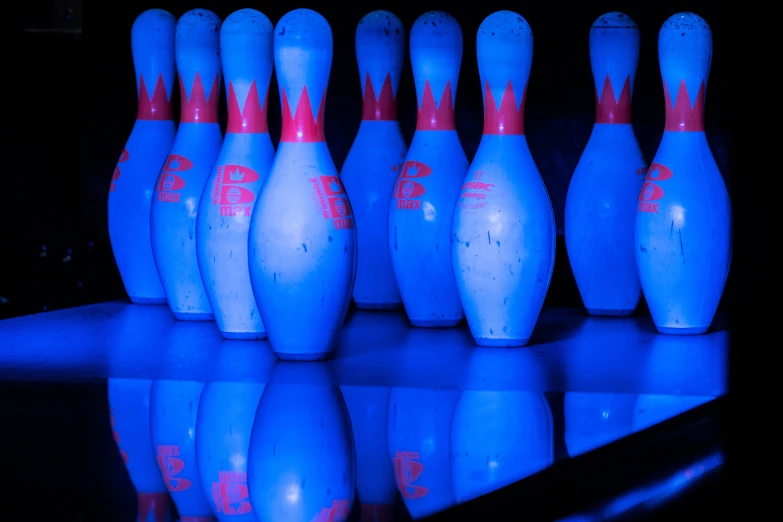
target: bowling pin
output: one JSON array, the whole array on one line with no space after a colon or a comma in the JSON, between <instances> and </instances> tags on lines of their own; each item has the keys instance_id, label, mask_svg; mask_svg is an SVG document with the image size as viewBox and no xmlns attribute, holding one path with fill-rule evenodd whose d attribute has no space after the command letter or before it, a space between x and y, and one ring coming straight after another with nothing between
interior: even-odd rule
<instances>
[{"instance_id":1,"label":"bowling pin","mask_svg":"<svg viewBox=\"0 0 783 522\"><path fill-rule=\"evenodd\" d=\"M596 119L590 138L571 179L565 203L565 236L567 252L580 295L589 314L599 316L625 316L633 313L641 296L641 288L637 271L633 243L635 211L634 199L638 195L646 169L646 163L635 136L631 122L631 101L639 52L639 32L633 20L623 13L611 12L601 16L593 23L590 33L590 55L596 95Z\"/></svg>"},{"instance_id":2,"label":"bowling pin","mask_svg":"<svg viewBox=\"0 0 783 522\"><path fill-rule=\"evenodd\" d=\"M175 77L174 37L176 20L169 12L159 9L144 11L134 22L131 37L138 98L138 108L136 121L113 174L109 189L108 208L108 229L114 257L128 296L134 304L166 303L166 296L155 267L150 239L150 209L155 181L173 143L176 129L173 119L172 99Z\"/></svg>"},{"instance_id":3,"label":"bowling pin","mask_svg":"<svg viewBox=\"0 0 783 522\"><path fill-rule=\"evenodd\" d=\"M420 327L453 327L461 322L464 315L451 265L449 233L454 205L468 162L456 130L454 108L463 45L461 27L451 15L440 11L432 11L422 15L415 21L410 34L410 55L417 95L418 113L416 130L395 184L389 206L388 237L393 270L407 315L412 325Z\"/></svg>"},{"instance_id":4,"label":"bowling pin","mask_svg":"<svg viewBox=\"0 0 783 522\"><path fill-rule=\"evenodd\" d=\"M196 221L199 202L205 182L217 157L222 141L217 112L220 82L219 31L220 20L214 13L200 8L186 12L179 20L176 27L176 59L179 76L181 111L180 124L168 157L159 174L151 207L151 235L153 255L171 310L178 320L212 320L213 316L199 270L196 252Z\"/></svg>"},{"instance_id":5,"label":"bowling pin","mask_svg":"<svg viewBox=\"0 0 783 522\"><path fill-rule=\"evenodd\" d=\"M204 494L197 470L195 442L197 415L200 396L204 387L204 382L172 380L156 380L152 386L150 397L150 429L153 449L161 476L173 499L182 522L210 522L214 521L210 504Z\"/></svg>"},{"instance_id":6,"label":"bowling pin","mask_svg":"<svg viewBox=\"0 0 783 522\"><path fill-rule=\"evenodd\" d=\"M461 393L452 417L450 436L450 448L453 490L458 503L463 503L506 486L549 467L554 461L554 448L553 421L548 402L542 393L515 391L466 390Z\"/></svg>"},{"instance_id":7,"label":"bowling pin","mask_svg":"<svg viewBox=\"0 0 783 522\"><path fill-rule=\"evenodd\" d=\"M564 396L564 405L565 443L569 456L573 457L582 454L631 434L633 414L637 396L633 394L613 393L600 393L566 392Z\"/></svg>"},{"instance_id":8,"label":"bowling pin","mask_svg":"<svg viewBox=\"0 0 783 522\"><path fill-rule=\"evenodd\" d=\"M332 33L329 24L320 14L308 9L298 9L283 15L274 32L274 56L281 101L282 123L281 140L270 171L254 209L249 231L250 275L252 287L272 349L282 360L316 360L328 357L334 348L350 303L357 262L356 233L350 204L324 138L324 117L327 85L332 61Z\"/></svg>"},{"instance_id":9,"label":"bowling pin","mask_svg":"<svg viewBox=\"0 0 783 522\"><path fill-rule=\"evenodd\" d=\"M152 448L150 425L150 394L153 383L152 379L132 379L108 378L108 395L113 436L138 495L138 507L137 522L167 522L171 520L171 501L166 487L160 475Z\"/></svg>"},{"instance_id":10,"label":"bowling pin","mask_svg":"<svg viewBox=\"0 0 783 522\"><path fill-rule=\"evenodd\" d=\"M356 477L355 451L350 418L340 390L324 363L300 364L285 362L277 364L259 402L251 435L248 459L249 486L251 502L258 521L293 522L328 521L341 522L346 520L354 502Z\"/></svg>"},{"instance_id":11,"label":"bowling pin","mask_svg":"<svg viewBox=\"0 0 783 522\"><path fill-rule=\"evenodd\" d=\"M422 518L449 508L456 503L451 483L450 442L450 429L452 417L459 394L458 390L429 390L406 388L392 388L388 401L387 440L388 450L394 471L395 481L405 506L414 519Z\"/></svg>"},{"instance_id":12,"label":"bowling pin","mask_svg":"<svg viewBox=\"0 0 783 522\"><path fill-rule=\"evenodd\" d=\"M357 485L358 499L361 505L361 522L389 522L393 519L392 509L397 492L392 465L388 457L387 440L387 407L390 391L389 387L361 386L341 386L341 390L349 412L356 449L357 469Z\"/></svg>"},{"instance_id":13,"label":"bowling pin","mask_svg":"<svg viewBox=\"0 0 783 522\"><path fill-rule=\"evenodd\" d=\"M401 307L402 302L392 268L388 240L388 201L407 148L397 117L397 97L405 50L405 30L399 18L388 11L378 10L365 15L358 24L355 38L356 54L363 91L362 118L359 130L342 168L341 177L346 190L350 195L357 224L358 244L358 264L352 298L359 309L392 309Z\"/></svg>"},{"instance_id":14,"label":"bowling pin","mask_svg":"<svg viewBox=\"0 0 783 522\"><path fill-rule=\"evenodd\" d=\"M704 111L707 82L712 54L711 30L706 22L696 14L684 12L673 15L661 27L658 42L659 59L663 81L666 118L663 137L650 167L639 195L635 224L635 255L642 289L655 324L661 334L703 334L710 327L723 292L731 260L731 203L724 183L708 144L704 130Z\"/></svg>"},{"instance_id":15,"label":"bowling pin","mask_svg":"<svg viewBox=\"0 0 783 522\"><path fill-rule=\"evenodd\" d=\"M533 42L532 30L524 18L512 11L499 11L488 16L479 27L476 45L479 71L484 100L484 125L482 139L459 192L454 210L451 245L454 273L469 327L476 343L481 346L523 346L527 344L537 321L548 290L554 265L556 236L554 216L548 193L530 152L524 132L524 102L532 62Z\"/></svg>"},{"instance_id":16,"label":"bowling pin","mask_svg":"<svg viewBox=\"0 0 783 522\"><path fill-rule=\"evenodd\" d=\"M217 160L204 186L199 205L196 230L196 244L198 263L205 290L219 329L226 339L263 339L266 334L251 288L248 264L248 232L253 208L274 156L274 149L268 132L267 119L268 94L273 65L272 46L273 25L265 15L253 9L242 9L232 14L223 22L220 32L221 60L227 96L228 116L227 131Z\"/></svg>"}]
</instances>

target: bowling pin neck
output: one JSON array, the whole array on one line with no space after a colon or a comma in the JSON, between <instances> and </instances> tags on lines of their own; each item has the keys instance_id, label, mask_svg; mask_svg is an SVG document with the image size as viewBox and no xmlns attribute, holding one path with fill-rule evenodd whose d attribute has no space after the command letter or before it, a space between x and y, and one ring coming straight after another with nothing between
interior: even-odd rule
<instances>
[{"instance_id":1,"label":"bowling pin neck","mask_svg":"<svg viewBox=\"0 0 783 522\"><path fill-rule=\"evenodd\" d=\"M455 19L445 12L433 11L420 16L413 25L410 36L410 51L412 68L417 95L418 108L417 131L456 130L454 112L454 105L461 62L463 43L461 28Z\"/></svg>"},{"instance_id":2,"label":"bowling pin neck","mask_svg":"<svg viewBox=\"0 0 783 522\"><path fill-rule=\"evenodd\" d=\"M256 80L252 80L248 89L247 82L238 81L236 88L233 82L229 82L227 89L227 99L228 117L226 133L268 133L268 126L267 115L269 94L268 83L262 101ZM244 104L240 105L239 100L243 100Z\"/></svg>"},{"instance_id":3,"label":"bowling pin neck","mask_svg":"<svg viewBox=\"0 0 783 522\"><path fill-rule=\"evenodd\" d=\"M218 123L218 98L220 77L219 73L215 74L212 81L207 86L208 90L206 90L201 78L200 74L196 71L194 80L189 89L187 87L185 81L181 75L179 79L180 87L181 114L180 119L181 123Z\"/></svg>"},{"instance_id":4,"label":"bowling pin neck","mask_svg":"<svg viewBox=\"0 0 783 522\"><path fill-rule=\"evenodd\" d=\"M176 74L175 61L175 33L177 21L173 15L161 9L150 9L138 16L133 25L131 35L132 50L136 79L138 102L137 120L149 120L168 121L173 119L172 96Z\"/></svg>"},{"instance_id":5,"label":"bowling pin neck","mask_svg":"<svg viewBox=\"0 0 783 522\"><path fill-rule=\"evenodd\" d=\"M693 13L684 12L673 15L663 25L659 34L658 44L659 58L664 91L666 117L665 130L673 132L704 132L704 110L707 84L712 54L712 39L710 27L702 18Z\"/></svg>"},{"instance_id":6,"label":"bowling pin neck","mask_svg":"<svg viewBox=\"0 0 783 522\"><path fill-rule=\"evenodd\" d=\"M484 126L483 133L489 135L524 135L524 107L533 51L533 36L531 28L525 19L518 14L510 11L498 11L488 16L482 23L477 31L476 49L479 71L482 83L484 102Z\"/></svg>"},{"instance_id":7,"label":"bowling pin neck","mask_svg":"<svg viewBox=\"0 0 783 522\"><path fill-rule=\"evenodd\" d=\"M612 12L601 16L593 23L590 33L590 58L595 86L596 108L596 123L605 124L631 124L631 100L639 52L639 31L634 21L624 13Z\"/></svg>"},{"instance_id":8,"label":"bowling pin neck","mask_svg":"<svg viewBox=\"0 0 783 522\"><path fill-rule=\"evenodd\" d=\"M369 13L357 25L355 42L357 61L363 92L363 104L362 119L366 121L382 121L397 120L397 104L396 99L405 51L405 32L401 21L393 14L387 11L380 10Z\"/></svg>"},{"instance_id":9,"label":"bowling pin neck","mask_svg":"<svg viewBox=\"0 0 783 522\"><path fill-rule=\"evenodd\" d=\"M316 143L325 141L324 128L324 119L326 100L326 93L332 60L333 44L331 28L328 23L320 14L308 9L296 9L283 16L278 23L274 33L274 59L280 93L282 126L280 143L289 142Z\"/></svg>"}]
</instances>

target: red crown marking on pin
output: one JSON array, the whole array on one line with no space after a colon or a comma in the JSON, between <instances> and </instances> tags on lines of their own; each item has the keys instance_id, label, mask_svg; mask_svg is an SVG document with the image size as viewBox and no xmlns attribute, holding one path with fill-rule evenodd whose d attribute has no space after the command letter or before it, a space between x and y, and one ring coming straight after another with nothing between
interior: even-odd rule
<instances>
[{"instance_id":1,"label":"red crown marking on pin","mask_svg":"<svg viewBox=\"0 0 783 522\"><path fill-rule=\"evenodd\" d=\"M146 522L166 522L169 509L169 497L168 493L138 493L138 520ZM150 519L150 513L152 516Z\"/></svg>"},{"instance_id":2,"label":"red crown marking on pin","mask_svg":"<svg viewBox=\"0 0 783 522\"><path fill-rule=\"evenodd\" d=\"M447 81L446 85L441 97L440 103L437 106L428 80L426 80L423 93L421 106L418 110L418 117L416 130L456 130L450 81Z\"/></svg>"},{"instance_id":3,"label":"red crown marking on pin","mask_svg":"<svg viewBox=\"0 0 783 522\"><path fill-rule=\"evenodd\" d=\"M499 110L495 101L488 81L486 81L485 88L485 97L484 124L483 133L491 135L524 135L524 107L526 96L526 86L518 109L517 110L516 99L512 83L509 79L502 97Z\"/></svg>"},{"instance_id":4,"label":"red crown marking on pin","mask_svg":"<svg viewBox=\"0 0 783 522\"><path fill-rule=\"evenodd\" d=\"M209 99L207 100L202 82L199 73L196 73L189 99L187 96L181 74L179 78L181 106L181 112L180 121L183 123L217 123L218 119L218 104L219 82L219 75L215 75L211 90Z\"/></svg>"},{"instance_id":5,"label":"red crown marking on pin","mask_svg":"<svg viewBox=\"0 0 783 522\"><path fill-rule=\"evenodd\" d=\"M631 124L631 97L630 74L626 79L621 91L619 100L615 95L608 73L605 79L600 97L596 90L596 123L607 124Z\"/></svg>"},{"instance_id":6,"label":"red crown marking on pin","mask_svg":"<svg viewBox=\"0 0 783 522\"><path fill-rule=\"evenodd\" d=\"M704 131L705 82L702 80L693 108L691 105L688 91L684 78L680 83L675 102L676 103L672 104L669 90L665 80L663 84L664 91L666 115L665 126L665 131L686 132L691 132Z\"/></svg>"},{"instance_id":7,"label":"red crown marking on pin","mask_svg":"<svg viewBox=\"0 0 783 522\"><path fill-rule=\"evenodd\" d=\"M397 105L392 88L390 73L388 72L381 89L380 95L376 97L375 90L368 72L365 79L365 85L363 97L363 104L362 119L370 121L392 121L397 119Z\"/></svg>"},{"instance_id":8,"label":"red crown marking on pin","mask_svg":"<svg viewBox=\"0 0 783 522\"><path fill-rule=\"evenodd\" d=\"M234 88L233 83L229 83L228 104L228 112L227 133L268 133L267 113L269 92L268 88L262 106L261 104L255 79L251 84L247 95L243 109L240 111L238 102Z\"/></svg>"},{"instance_id":9,"label":"red crown marking on pin","mask_svg":"<svg viewBox=\"0 0 783 522\"><path fill-rule=\"evenodd\" d=\"M324 141L324 117L326 92L324 92L315 118L313 117L309 94L305 85L300 97L295 113L292 115L286 91L282 88L281 111L282 123L281 142L300 142L311 143Z\"/></svg>"},{"instance_id":10,"label":"red crown marking on pin","mask_svg":"<svg viewBox=\"0 0 783 522\"><path fill-rule=\"evenodd\" d=\"M161 121L172 120L172 103L167 95L165 85L162 74L157 78L152 97L150 97L143 75L140 75L140 80L138 101L137 120L152 120Z\"/></svg>"}]
</instances>

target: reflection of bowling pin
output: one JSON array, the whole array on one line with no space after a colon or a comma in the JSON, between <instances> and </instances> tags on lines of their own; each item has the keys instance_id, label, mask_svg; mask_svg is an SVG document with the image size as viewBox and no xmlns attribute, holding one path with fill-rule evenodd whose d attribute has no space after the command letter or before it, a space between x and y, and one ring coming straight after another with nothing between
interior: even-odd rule
<instances>
[{"instance_id":1,"label":"reflection of bowling pin","mask_svg":"<svg viewBox=\"0 0 783 522\"><path fill-rule=\"evenodd\" d=\"M200 272L218 327L226 338L234 339L267 337L250 285L248 266L248 230L256 196L260 190L273 159L274 151L267 125L268 88L272 72L272 24L264 14L252 9L242 9L230 15L222 24L220 40L222 65L228 100L228 119L226 136L214 167L204 186L197 218L196 242Z\"/></svg>"},{"instance_id":2,"label":"reflection of bowling pin","mask_svg":"<svg viewBox=\"0 0 783 522\"><path fill-rule=\"evenodd\" d=\"M162 478L171 495L183 522L208 522L214 520L210 506L201 486L197 470L195 449L196 417L201 393L205 383L194 381L158 380L152 385L150 404L150 425L153 449Z\"/></svg>"},{"instance_id":3,"label":"reflection of bowling pin","mask_svg":"<svg viewBox=\"0 0 783 522\"><path fill-rule=\"evenodd\" d=\"M173 144L156 182L154 198L151 207L151 238L154 259L171 309L178 320L211 320L213 316L199 271L196 252L196 217L203 188L220 148L222 139L217 112L220 82L219 34L220 20L214 13L200 8L186 12L179 20L176 29L176 59L179 76L181 108L180 124Z\"/></svg>"},{"instance_id":4,"label":"reflection of bowling pin","mask_svg":"<svg viewBox=\"0 0 783 522\"><path fill-rule=\"evenodd\" d=\"M327 367L320 363L278 363L260 399L251 436L248 460L249 484L251 501L258 520L289 522L320 520L342 522L346 520L354 502L356 475L355 451L349 415L339 387L335 385ZM299 378L299 383L283 383L288 377Z\"/></svg>"},{"instance_id":5,"label":"reflection of bowling pin","mask_svg":"<svg viewBox=\"0 0 783 522\"><path fill-rule=\"evenodd\" d=\"M124 379L110 378L107 383L113 434L133 484L138 494L138 509L137 522L167 522L171 520L169 495L159 473L152 447L150 427L150 393L153 381L149 379Z\"/></svg>"},{"instance_id":6,"label":"reflection of bowling pin","mask_svg":"<svg viewBox=\"0 0 783 522\"><path fill-rule=\"evenodd\" d=\"M709 396L663 395L657 394L642 394L637 396L634 407L632 425L633 432L639 431L654 425L711 401L716 397Z\"/></svg>"},{"instance_id":7,"label":"reflection of bowling pin","mask_svg":"<svg viewBox=\"0 0 783 522\"><path fill-rule=\"evenodd\" d=\"M704 110L707 82L712 54L712 37L708 24L698 15L686 12L673 15L662 25L658 40L659 58L664 90L666 120L663 138L650 167L639 195L635 226L635 255L642 288L654 322L659 332L669 334L702 334L708 330L717 309L728 274L731 258L731 205L726 188L708 144L704 130Z\"/></svg>"},{"instance_id":8,"label":"reflection of bowling pin","mask_svg":"<svg viewBox=\"0 0 783 522\"><path fill-rule=\"evenodd\" d=\"M127 293L133 303L165 303L166 299L153 259L150 238L150 208L155 180L169 152L175 133L171 100L175 79L174 38L176 20L169 12L159 9L151 9L139 15L132 27L132 47L138 97L138 110L135 124L112 176L109 192L108 211L108 227L113 253Z\"/></svg>"},{"instance_id":9,"label":"reflection of bowling pin","mask_svg":"<svg viewBox=\"0 0 783 522\"><path fill-rule=\"evenodd\" d=\"M633 313L642 294L636 267L633 240L636 199L647 167L631 125L631 100L639 52L639 32L633 20L623 13L613 12L602 15L593 23L590 33L590 54L596 93L596 119L590 138L571 179L565 206L565 238L569 260L585 307L590 314L620 316Z\"/></svg>"},{"instance_id":10,"label":"reflection of bowling pin","mask_svg":"<svg viewBox=\"0 0 783 522\"><path fill-rule=\"evenodd\" d=\"M341 171L341 178L350 196L357 222L358 246L358 263L353 298L360 309L385 309L398 308L402 303L392 269L387 236L388 202L399 167L405 157L406 145L397 117L397 96L405 49L405 30L400 20L391 12L379 10L370 13L361 19L356 30L355 45L360 78L363 90L363 105L361 125Z\"/></svg>"},{"instance_id":11,"label":"reflection of bowling pin","mask_svg":"<svg viewBox=\"0 0 783 522\"><path fill-rule=\"evenodd\" d=\"M459 392L455 390L431 390L400 388L392 388L388 404L387 437L388 452L392 462L397 486L406 507L414 519L422 518L453 506L455 501L451 480L451 469L449 452L450 442L450 427L452 416Z\"/></svg>"},{"instance_id":12,"label":"reflection of bowling pin","mask_svg":"<svg viewBox=\"0 0 783 522\"><path fill-rule=\"evenodd\" d=\"M281 98L282 132L278 150L252 216L249 235L250 276L253 290L271 346L279 358L289 360L316 360L328 357L334 348L349 306L356 267L356 232L350 204L324 139L324 110L333 50L331 27L321 15L309 9L298 9L285 14L278 23L274 35L275 66Z\"/></svg>"},{"instance_id":13,"label":"reflection of bowling pin","mask_svg":"<svg viewBox=\"0 0 783 522\"><path fill-rule=\"evenodd\" d=\"M250 501L247 477L248 473L247 464L250 437L257 406L266 383L267 373L275 359L268 349L261 349L254 343L225 341L221 344L215 379L206 383L199 402L196 431L196 455L198 471L205 496L211 500L213 512L220 522L257 522Z\"/></svg>"},{"instance_id":14,"label":"reflection of bowling pin","mask_svg":"<svg viewBox=\"0 0 783 522\"><path fill-rule=\"evenodd\" d=\"M632 432L632 421L636 394L565 392L564 400L565 443L569 455L573 457L612 442L628 435Z\"/></svg>"},{"instance_id":15,"label":"reflection of bowling pin","mask_svg":"<svg viewBox=\"0 0 783 522\"><path fill-rule=\"evenodd\" d=\"M484 346L525 346L529 341L545 299L554 266L556 230L551 202L527 144L523 119L525 96L532 60L533 38L531 28L523 17L510 11L499 11L487 17L479 28L477 36L477 53L485 110L483 136L456 201L451 231L453 268L462 302L471 332L477 344Z\"/></svg>"},{"instance_id":16,"label":"reflection of bowling pin","mask_svg":"<svg viewBox=\"0 0 783 522\"><path fill-rule=\"evenodd\" d=\"M451 426L451 447L452 483L457 502L465 502L498 489L536 473L550 466L554 460L553 420L548 402L542 393L515 391L466 391L462 392L454 410Z\"/></svg>"},{"instance_id":17,"label":"reflection of bowling pin","mask_svg":"<svg viewBox=\"0 0 783 522\"><path fill-rule=\"evenodd\" d=\"M451 264L450 235L451 218L461 181L469 165L455 128L454 103L462 55L462 33L458 22L446 12L433 11L424 14L415 21L410 34L410 54L417 95L418 111L417 127L395 185L389 207L388 231L389 247L395 276L407 315L414 326L427 327L449 327L458 325L464 316Z\"/></svg>"},{"instance_id":18,"label":"reflection of bowling pin","mask_svg":"<svg viewBox=\"0 0 783 522\"><path fill-rule=\"evenodd\" d=\"M377 522L390 521L392 516L391 509L397 492L394 477L394 473L388 456L387 443L387 406L390 389L385 387L353 386L342 386L341 388L350 416L356 448L357 470L357 487L363 522Z\"/></svg>"}]
</instances>

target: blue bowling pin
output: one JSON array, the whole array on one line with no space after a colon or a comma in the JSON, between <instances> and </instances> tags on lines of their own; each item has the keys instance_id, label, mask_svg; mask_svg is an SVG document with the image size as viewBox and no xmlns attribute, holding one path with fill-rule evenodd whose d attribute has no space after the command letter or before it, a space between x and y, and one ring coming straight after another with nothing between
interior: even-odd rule
<instances>
[{"instance_id":1,"label":"blue bowling pin","mask_svg":"<svg viewBox=\"0 0 783 522\"><path fill-rule=\"evenodd\" d=\"M565 241L571 266L584 306L592 316L625 316L633 313L641 296L641 288L637 271L634 250L635 201L642 184L647 165L635 136L631 122L631 101L639 52L639 32L633 20L623 13L613 12L600 16L591 27L589 45L596 97L596 117L592 133L571 179L565 203Z\"/></svg>"},{"instance_id":2,"label":"blue bowling pin","mask_svg":"<svg viewBox=\"0 0 783 522\"><path fill-rule=\"evenodd\" d=\"M108 208L108 229L114 257L128 296L133 303L166 303L166 296L155 266L150 239L150 209L155 181L173 143L176 129L173 119L172 96L175 80L174 39L176 20L169 12L159 9L150 9L138 16L133 25L131 38L138 99L138 110L135 124L113 173L109 189Z\"/></svg>"},{"instance_id":3,"label":"blue bowling pin","mask_svg":"<svg viewBox=\"0 0 783 522\"><path fill-rule=\"evenodd\" d=\"M524 18L512 11L499 11L488 16L479 27L476 47L481 84L484 95L484 126L481 142L455 201L451 242L453 269L470 330L479 346L523 346L527 344L537 321L549 287L555 259L556 232L553 210L546 188L530 152L524 132L524 111L525 95L532 62L533 40L532 30Z\"/></svg>"},{"instance_id":4,"label":"blue bowling pin","mask_svg":"<svg viewBox=\"0 0 783 522\"><path fill-rule=\"evenodd\" d=\"M554 432L552 415L546 398L540 392L466 390L461 393L455 407L451 424L450 447L452 474L451 480L457 503L463 503L501 488L547 468L554 462Z\"/></svg>"},{"instance_id":5,"label":"blue bowling pin","mask_svg":"<svg viewBox=\"0 0 783 522\"><path fill-rule=\"evenodd\" d=\"M716 398L712 396L657 394L641 394L637 396L633 411L632 430L636 432L660 423L687 411L709 402Z\"/></svg>"},{"instance_id":6,"label":"blue bowling pin","mask_svg":"<svg viewBox=\"0 0 783 522\"><path fill-rule=\"evenodd\" d=\"M168 157L159 174L151 207L151 235L153 255L171 310L178 320L213 320L213 315L199 271L196 250L196 221L199 202L205 182L210 173L222 143L222 137L217 114L220 85L219 29L221 20L214 13L200 8L186 12L178 21L176 28L176 59L179 76L181 109L180 124Z\"/></svg>"},{"instance_id":7,"label":"blue bowling pin","mask_svg":"<svg viewBox=\"0 0 783 522\"><path fill-rule=\"evenodd\" d=\"M214 515L221 522L257 522L250 500L247 477L248 473L247 466L250 437L257 406L275 358L269 350L260 350L256 343L225 341L221 345L215 375L205 385L199 401L196 425L196 461L200 480L206 497L210 499Z\"/></svg>"},{"instance_id":8,"label":"blue bowling pin","mask_svg":"<svg viewBox=\"0 0 783 522\"><path fill-rule=\"evenodd\" d=\"M642 289L655 324L661 334L703 334L710 327L723 292L731 261L731 203L724 183L708 144L704 130L704 111L707 82L712 54L711 30L706 22L696 14L686 12L673 15L661 27L658 42L659 60L663 81L666 119L664 134L639 194L635 225L635 254Z\"/></svg>"},{"instance_id":9,"label":"blue bowling pin","mask_svg":"<svg viewBox=\"0 0 783 522\"><path fill-rule=\"evenodd\" d=\"M253 212L249 235L250 281L270 343L278 358L285 360L315 360L327 358L334 348L349 306L357 265L357 237L350 203L326 144L324 134L324 112L333 48L331 27L321 15L309 9L298 9L285 14L277 24L274 35L274 56L281 101L282 123L281 140L270 171Z\"/></svg>"},{"instance_id":10,"label":"blue bowling pin","mask_svg":"<svg viewBox=\"0 0 783 522\"><path fill-rule=\"evenodd\" d=\"M210 522L214 521L210 504L204 494L197 470L195 442L197 415L200 396L205 384L199 381L189 380L167 380L156 380L152 386L150 401L150 427L153 449L161 476L172 497L183 522Z\"/></svg>"},{"instance_id":11,"label":"blue bowling pin","mask_svg":"<svg viewBox=\"0 0 783 522\"><path fill-rule=\"evenodd\" d=\"M354 502L356 479L355 451L350 418L342 395L327 367L322 363L298 364L283 362L277 364L259 402L251 435L248 462L250 497L258 521L293 522L328 521L341 522L346 520Z\"/></svg>"},{"instance_id":12,"label":"blue bowling pin","mask_svg":"<svg viewBox=\"0 0 783 522\"><path fill-rule=\"evenodd\" d=\"M108 395L113 435L138 496L138 507L137 522L167 522L171 521L171 499L159 472L152 446L150 426L150 394L153 383L151 379L108 378Z\"/></svg>"},{"instance_id":13,"label":"blue bowling pin","mask_svg":"<svg viewBox=\"0 0 783 522\"><path fill-rule=\"evenodd\" d=\"M636 395L619 393L599 393L565 392L564 400L565 445L569 455L573 457L610 443L632 433L632 422Z\"/></svg>"},{"instance_id":14,"label":"blue bowling pin","mask_svg":"<svg viewBox=\"0 0 783 522\"><path fill-rule=\"evenodd\" d=\"M248 234L253 207L274 158L274 149L268 132L267 119L268 94L273 65L272 46L273 25L265 15L253 9L242 9L232 14L223 22L220 32L221 61L227 96L228 118L226 135L216 162L204 186L197 217L196 244L198 263L205 289L219 329L226 339L261 339L267 336L252 291L248 266Z\"/></svg>"},{"instance_id":15,"label":"blue bowling pin","mask_svg":"<svg viewBox=\"0 0 783 522\"><path fill-rule=\"evenodd\" d=\"M454 105L463 49L462 31L458 23L450 14L439 11L432 11L422 15L415 21L410 34L410 55L417 96L418 114L416 130L395 184L389 206L388 238L393 270L408 318L416 327L453 327L461 322L464 315L451 265L449 235L454 203L459 193L460 183L469 164L455 127Z\"/></svg>"},{"instance_id":16,"label":"blue bowling pin","mask_svg":"<svg viewBox=\"0 0 783 522\"><path fill-rule=\"evenodd\" d=\"M456 390L430 390L406 388L392 388L388 401L387 440L388 451L392 464L397 488L408 511L414 519L426 517L453 506L455 502L451 479L450 446L450 428L454 409L460 393Z\"/></svg>"},{"instance_id":17,"label":"blue bowling pin","mask_svg":"<svg viewBox=\"0 0 783 522\"><path fill-rule=\"evenodd\" d=\"M397 97L405 50L405 30L399 18L388 11L378 10L368 14L361 19L356 30L355 43L360 80L363 88L362 119L358 133L342 167L341 178L346 190L350 195L357 223L358 245L358 264L353 293L354 301L359 309L392 309L401 307L402 302L392 268L388 240L388 201L407 148L397 117Z\"/></svg>"},{"instance_id":18,"label":"blue bowling pin","mask_svg":"<svg viewBox=\"0 0 783 522\"><path fill-rule=\"evenodd\" d=\"M350 416L356 450L357 470L357 485L358 499L361 505L361 518L363 522L386 522L392 520L392 508L397 492L392 465L388 457L387 438L387 408L390 391L389 387L361 386L340 386Z\"/></svg>"}]
</instances>

